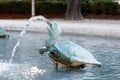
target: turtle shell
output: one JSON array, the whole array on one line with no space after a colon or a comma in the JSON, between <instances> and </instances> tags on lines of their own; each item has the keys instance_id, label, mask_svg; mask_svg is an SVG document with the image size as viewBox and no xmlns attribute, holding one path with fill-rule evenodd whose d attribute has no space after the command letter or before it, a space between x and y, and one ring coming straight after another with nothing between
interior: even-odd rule
<instances>
[{"instance_id":1,"label":"turtle shell","mask_svg":"<svg viewBox=\"0 0 120 80\"><path fill-rule=\"evenodd\" d=\"M64 55L71 60L71 62L75 61L80 62L87 64L92 64L101 65L101 63L95 59L93 55L87 50L79 45L70 41L65 41L57 43L54 45L59 52Z\"/></svg>"}]
</instances>

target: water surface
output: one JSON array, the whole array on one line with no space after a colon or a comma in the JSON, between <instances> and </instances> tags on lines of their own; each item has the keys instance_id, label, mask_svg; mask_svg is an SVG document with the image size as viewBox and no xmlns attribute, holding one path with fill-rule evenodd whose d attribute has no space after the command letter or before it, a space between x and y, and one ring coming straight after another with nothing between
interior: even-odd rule
<instances>
[{"instance_id":1,"label":"water surface","mask_svg":"<svg viewBox=\"0 0 120 80\"><path fill-rule=\"evenodd\" d=\"M36 32L29 32L23 36L20 46L18 47L14 57L11 65L9 65L10 56L11 56L12 49L16 43L19 37L20 33L18 32L12 32L10 30L9 35L10 33L10 38L8 39L0 39L0 80L120 80L120 39L111 38L99 37L90 36L76 35L67 35L65 34L59 37L58 41L62 41L69 40L74 42L82 46L91 52L95 57L98 60L102 63L102 67L98 68L99 67L95 67L89 66L83 69L77 69L65 70L61 67L59 67L59 69L56 73L53 68L53 63L50 61L48 56L46 55L48 54L40 55L38 51L40 48L40 47L44 46L45 40L48 34Z\"/></svg>"}]
</instances>

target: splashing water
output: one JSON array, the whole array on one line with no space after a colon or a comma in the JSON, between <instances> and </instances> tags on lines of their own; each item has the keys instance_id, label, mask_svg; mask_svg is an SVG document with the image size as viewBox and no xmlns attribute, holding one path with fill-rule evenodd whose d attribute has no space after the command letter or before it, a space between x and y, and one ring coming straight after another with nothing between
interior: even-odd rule
<instances>
[{"instance_id":1,"label":"splashing water","mask_svg":"<svg viewBox=\"0 0 120 80\"><path fill-rule=\"evenodd\" d=\"M29 27L31 22L34 21L38 20L47 21L47 19L42 16L34 16L36 17L31 17L28 22L24 27L22 31L20 32L20 36L12 50L11 56L9 62L8 64L8 62L0 61L0 75L4 75L8 76L5 74L9 74L14 75L15 74L16 76L18 72L19 73L18 76L20 74L28 76L31 75L29 76L33 75L32 76L39 74L43 74L45 71L46 70L38 69L37 66L29 68L25 68L27 69L25 71L24 68L22 70L21 65L17 64L12 64L13 58L14 57L18 47L19 47L21 42L22 38L26 32L26 28ZM23 64L22 67L24 67ZM23 70L22 72L20 71Z\"/></svg>"},{"instance_id":2,"label":"splashing water","mask_svg":"<svg viewBox=\"0 0 120 80\"><path fill-rule=\"evenodd\" d=\"M3 65L1 66L0 67L0 73L4 71L8 70L9 66L6 62L1 62L0 60L0 65Z\"/></svg>"},{"instance_id":3,"label":"splashing water","mask_svg":"<svg viewBox=\"0 0 120 80\"><path fill-rule=\"evenodd\" d=\"M17 47L20 46L20 42L23 36L26 32L26 28L31 25L29 24L33 21L37 20L41 20L47 22L48 20L43 16L34 16L36 17L31 17L29 20L29 21L25 26L21 32L20 35L20 37L17 42L13 48L11 58L10 56L9 64L11 64L13 60L13 58L16 52Z\"/></svg>"},{"instance_id":4,"label":"splashing water","mask_svg":"<svg viewBox=\"0 0 120 80\"><path fill-rule=\"evenodd\" d=\"M28 69L23 71L22 74L24 75L35 75L39 73L44 74L42 73L47 72L45 70L41 70L39 69L35 66L36 67L32 67ZM31 73L32 73L33 74L31 74Z\"/></svg>"}]
</instances>

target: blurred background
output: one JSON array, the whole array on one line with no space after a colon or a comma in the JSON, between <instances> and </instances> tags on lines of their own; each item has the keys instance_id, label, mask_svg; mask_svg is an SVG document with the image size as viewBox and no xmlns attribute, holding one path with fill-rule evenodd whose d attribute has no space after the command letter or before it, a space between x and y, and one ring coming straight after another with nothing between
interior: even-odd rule
<instances>
[{"instance_id":1,"label":"blurred background","mask_svg":"<svg viewBox=\"0 0 120 80\"><path fill-rule=\"evenodd\" d=\"M62 18L71 19L71 18L67 18L71 15L74 16L76 15L81 17L82 15L82 19L84 18L91 19L120 19L120 0L0 0L0 19L23 19L30 18L32 14L31 12L32 10L32 1L34 1L35 11L34 15L43 15L48 18ZM70 10L71 11L74 12L80 14L80 15L75 14L71 14ZM77 20L81 19L81 18L78 19L72 18L73 20ZM79 6L77 6L77 2L80 3ZM79 10L75 9L74 7L78 7L78 8ZM71 7L70 8L70 3L73 6ZM74 4L75 1L76 2L75 5ZM69 7L70 9L67 8ZM76 10L76 12L74 11ZM72 9L73 8L73 11Z\"/></svg>"}]
</instances>

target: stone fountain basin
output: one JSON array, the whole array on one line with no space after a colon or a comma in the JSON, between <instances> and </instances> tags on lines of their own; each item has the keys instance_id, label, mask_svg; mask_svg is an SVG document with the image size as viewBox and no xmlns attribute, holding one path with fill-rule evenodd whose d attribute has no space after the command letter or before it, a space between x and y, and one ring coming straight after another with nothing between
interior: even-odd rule
<instances>
[{"instance_id":1,"label":"stone fountain basin","mask_svg":"<svg viewBox=\"0 0 120 80\"><path fill-rule=\"evenodd\" d=\"M119 38L120 38L120 20L101 20L87 19L80 21L66 21L62 19L56 20L52 19L52 20L57 22L58 26L62 28L63 33L72 34L82 34L89 35L104 36ZM23 28L28 21L27 19L25 20L26 19L22 19L20 20L0 20L1 24L0 22L0 26L1 26L6 30L21 30L19 31L23 30ZM39 21L34 21L36 22L32 22L30 26L26 28L27 30L32 31L43 32L47 32L46 26L48 26L45 22Z\"/></svg>"}]
</instances>

